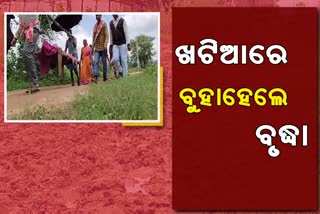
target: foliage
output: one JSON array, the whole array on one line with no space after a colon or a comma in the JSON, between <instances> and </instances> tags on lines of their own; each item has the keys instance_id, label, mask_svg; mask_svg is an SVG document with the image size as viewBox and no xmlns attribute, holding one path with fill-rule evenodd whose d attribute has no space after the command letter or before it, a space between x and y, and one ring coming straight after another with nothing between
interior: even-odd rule
<instances>
[{"instance_id":1,"label":"foliage","mask_svg":"<svg viewBox=\"0 0 320 214\"><path fill-rule=\"evenodd\" d=\"M148 66L145 70L145 73L152 76L157 76L158 72L158 66L156 65L152 65Z\"/></svg>"},{"instance_id":2,"label":"foliage","mask_svg":"<svg viewBox=\"0 0 320 214\"><path fill-rule=\"evenodd\" d=\"M139 62L141 67L144 68L151 64L152 62L152 58L155 54L155 52L153 46L153 42L155 38L153 37L148 36L144 35L140 35L135 38L136 39L130 41L131 50L130 65L134 66L138 66L137 61L137 57L139 58ZM138 55L137 53L138 51Z\"/></svg>"},{"instance_id":3,"label":"foliage","mask_svg":"<svg viewBox=\"0 0 320 214\"><path fill-rule=\"evenodd\" d=\"M7 119L16 120L65 120L66 118L70 120L74 119L72 109L71 109L67 107L58 107L56 106L48 108L42 105L41 106L31 107L28 108L21 114L11 116Z\"/></svg>"},{"instance_id":4,"label":"foliage","mask_svg":"<svg viewBox=\"0 0 320 214\"><path fill-rule=\"evenodd\" d=\"M73 107L76 113L75 117L79 120L157 120L157 76L149 75L145 72L140 74L131 75L127 77L119 79L115 81L111 81L106 84L91 85L88 96L79 96L74 103Z\"/></svg>"},{"instance_id":5,"label":"foliage","mask_svg":"<svg viewBox=\"0 0 320 214\"><path fill-rule=\"evenodd\" d=\"M24 60L22 56L22 45L21 47L20 42L19 40L19 45L17 49L17 53L16 53L12 50L9 51L7 57L7 78L15 80L19 79L23 74L22 73L24 69ZM22 41L21 43L23 43Z\"/></svg>"},{"instance_id":6,"label":"foliage","mask_svg":"<svg viewBox=\"0 0 320 214\"><path fill-rule=\"evenodd\" d=\"M50 70L48 74L44 77L40 77L40 74L39 77L39 83L40 87L55 85L61 85L70 84L71 86L71 82L70 73L68 69L65 69L65 77L59 77L56 70ZM21 75L19 74L14 78L8 78L7 81L7 90L9 91L21 89L25 89L31 86L27 78L27 74L25 72ZM75 83L76 81L76 77L74 77L75 79Z\"/></svg>"},{"instance_id":7,"label":"foliage","mask_svg":"<svg viewBox=\"0 0 320 214\"><path fill-rule=\"evenodd\" d=\"M9 51L7 58L7 90L13 90L17 88L25 88L29 87L29 84L27 80L27 76L25 72L24 66L24 62L23 51L24 40L20 39L17 43L17 51L16 53L12 50Z\"/></svg>"},{"instance_id":8,"label":"foliage","mask_svg":"<svg viewBox=\"0 0 320 214\"><path fill-rule=\"evenodd\" d=\"M24 80L18 79L19 80L8 79L7 82L7 90L10 91L20 89L24 89L30 87L30 83L27 81L23 79Z\"/></svg>"},{"instance_id":9,"label":"foliage","mask_svg":"<svg viewBox=\"0 0 320 214\"><path fill-rule=\"evenodd\" d=\"M46 41L44 40L50 41L55 40L57 36L57 33L53 31L52 32L51 26L51 22L48 20L47 15L39 15L40 23L40 27L41 29L43 34L41 34L40 39L41 42ZM55 18L54 16L51 17Z\"/></svg>"}]
</instances>

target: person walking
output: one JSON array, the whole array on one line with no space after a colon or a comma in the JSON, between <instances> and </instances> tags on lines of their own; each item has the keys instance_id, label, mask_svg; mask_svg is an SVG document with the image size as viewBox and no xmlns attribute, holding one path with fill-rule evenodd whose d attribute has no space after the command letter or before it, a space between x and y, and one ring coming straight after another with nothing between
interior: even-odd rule
<instances>
[{"instance_id":1,"label":"person walking","mask_svg":"<svg viewBox=\"0 0 320 214\"><path fill-rule=\"evenodd\" d=\"M72 34L71 28L67 30L68 39L66 41L65 48L65 52L69 54L78 59L77 48L77 40ZM71 72L72 73L75 69L73 63L71 63L66 65L67 67Z\"/></svg>"},{"instance_id":2,"label":"person walking","mask_svg":"<svg viewBox=\"0 0 320 214\"><path fill-rule=\"evenodd\" d=\"M116 14L113 15L113 20L110 21L110 55L112 55L112 59L117 68L117 71L121 73L122 71L123 76L128 76L128 49L130 52L130 44L128 32L128 29L126 21L122 18L121 18ZM120 62L121 59L121 64Z\"/></svg>"},{"instance_id":3,"label":"person walking","mask_svg":"<svg viewBox=\"0 0 320 214\"><path fill-rule=\"evenodd\" d=\"M12 46L14 46L19 38L24 38L25 40L23 51L24 62L26 71L29 79L30 85L30 89L25 92L30 93L34 93L40 91L40 88L38 82L38 76L37 71L35 51L37 42L40 34L40 26L39 15L19 15L19 26L14 38L11 43Z\"/></svg>"},{"instance_id":4,"label":"person walking","mask_svg":"<svg viewBox=\"0 0 320 214\"><path fill-rule=\"evenodd\" d=\"M81 84L85 84L83 85L90 83L91 79L91 72L92 54L92 50L90 46L89 47L86 39L84 39L83 42L84 47L82 47L81 52L81 75Z\"/></svg>"},{"instance_id":5,"label":"person walking","mask_svg":"<svg viewBox=\"0 0 320 214\"><path fill-rule=\"evenodd\" d=\"M96 15L96 18L97 22L94 26L93 31L93 42L92 42L94 50L94 76L96 81L98 81L99 71L99 65L100 59L102 60L103 70L103 81L105 81L108 79L107 74L107 64L106 60L107 56L107 47L109 36L107 25L101 18L101 15Z\"/></svg>"}]
</instances>

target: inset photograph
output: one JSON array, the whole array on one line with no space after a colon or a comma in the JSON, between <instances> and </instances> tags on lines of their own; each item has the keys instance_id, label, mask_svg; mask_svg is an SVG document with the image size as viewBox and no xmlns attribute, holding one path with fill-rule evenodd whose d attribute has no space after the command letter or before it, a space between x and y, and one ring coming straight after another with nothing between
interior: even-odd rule
<instances>
[{"instance_id":1,"label":"inset photograph","mask_svg":"<svg viewBox=\"0 0 320 214\"><path fill-rule=\"evenodd\" d=\"M160 13L137 13L30 13L5 13L5 20L5 84L5 122L143 122L159 122L160 114Z\"/></svg>"}]
</instances>

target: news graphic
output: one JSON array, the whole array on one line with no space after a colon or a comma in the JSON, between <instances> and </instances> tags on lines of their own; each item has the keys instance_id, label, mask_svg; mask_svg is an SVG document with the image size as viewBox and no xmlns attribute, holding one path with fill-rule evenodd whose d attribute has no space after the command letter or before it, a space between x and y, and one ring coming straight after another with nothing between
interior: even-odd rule
<instances>
[{"instance_id":1,"label":"news graphic","mask_svg":"<svg viewBox=\"0 0 320 214\"><path fill-rule=\"evenodd\" d=\"M319 214L319 94L320 0L50 0L0 0L1 49L0 54L0 121L0 214L42 213L150 214Z\"/></svg>"},{"instance_id":2,"label":"news graphic","mask_svg":"<svg viewBox=\"0 0 320 214\"><path fill-rule=\"evenodd\" d=\"M317 167L317 99L318 76L317 71L317 10L313 8L174 8L173 13L173 185L173 209L181 210L316 210L318 182Z\"/></svg>"}]
</instances>

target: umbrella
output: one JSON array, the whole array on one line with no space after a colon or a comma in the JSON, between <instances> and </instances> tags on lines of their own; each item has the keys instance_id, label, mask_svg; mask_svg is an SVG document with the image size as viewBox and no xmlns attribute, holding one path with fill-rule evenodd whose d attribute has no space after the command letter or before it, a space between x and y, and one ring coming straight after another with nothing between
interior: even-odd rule
<instances>
[{"instance_id":1,"label":"umbrella","mask_svg":"<svg viewBox=\"0 0 320 214\"><path fill-rule=\"evenodd\" d=\"M11 29L10 24L11 19L13 19L14 21L15 16L11 14L7 15L7 54L11 46L11 42L14 37L14 36Z\"/></svg>"},{"instance_id":2,"label":"umbrella","mask_svg":"<svg viewBox=\"0 0 320 214\"><path fill-rule=\"evenodd\" d=\"M11 14L8 14L7 16L7 20L10 20L15 18L15 16Z\"/></svg>"},{"instance_id":3,"label":"umbrella","mask_svg":"<svg viewBox=\"0 0 320 214\"><path fill-rule=\"evenodd\" d=\"M60 27L53 22L51 25L52 30L56 31L57 32L66 30L70 29L79 23L82 19L82 15L59 15L53 20L60 24L61 27Z\"/></svg>"}]
</instances>

